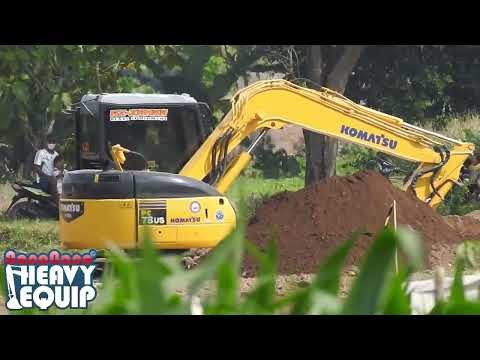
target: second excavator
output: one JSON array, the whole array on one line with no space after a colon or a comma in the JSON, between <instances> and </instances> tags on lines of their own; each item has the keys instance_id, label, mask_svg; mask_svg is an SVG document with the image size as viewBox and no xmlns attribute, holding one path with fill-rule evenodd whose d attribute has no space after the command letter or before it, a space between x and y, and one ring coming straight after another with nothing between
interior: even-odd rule
<instances>
[{"instance_id":1,"label":"second excavator","mask_svg":"<svg viewBox=\"0 0 480 360\"><path fill-rule=\"evenodd\" d=\"M130 150L117 145L113 147L111 154L116 170L98 169L86 169L69 172L65 177L60 208L60 236L64 248L106 248L113 244L125 249L137 249L147 234L158 249L213 248L236 227L236 216L234 208L225 193L251 160L254 149L268 131L280 129L288 124L370 148L383 153L417 163L417 167L408 177L403 189L412 189L419 199L436 209L455 184L460 185L460 173L464 163L474 152L474 145L446 137L409 124L399 118L362 106L327 88L316 90L303 87L284 80L269 80L258 82L239 91L232 99L232 108L177 174L149 171L147 160L145 170L129 170L122 167ZM233 157L232 152L240 146L243 140L255 133L259 133L248 149Z\"/></svg>"}]
</instances>

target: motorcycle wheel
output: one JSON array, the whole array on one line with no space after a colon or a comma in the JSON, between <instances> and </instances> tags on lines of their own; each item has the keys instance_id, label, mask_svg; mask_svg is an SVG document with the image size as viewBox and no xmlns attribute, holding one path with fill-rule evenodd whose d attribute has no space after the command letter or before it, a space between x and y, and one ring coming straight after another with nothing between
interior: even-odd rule
<instances>
[{"instance_id":1,"label":"motorcycle wheel","mask_svg":"<svg viewBox=\"0 0 480 360\"><path fill-rule=\"evenodd\" d=\"M43 219L47 217L40 210L36 205L28 201L21 201L14 204L10 209L7 214L8 217L13 220L20 219Z\"/></svg>"}]
</instances>

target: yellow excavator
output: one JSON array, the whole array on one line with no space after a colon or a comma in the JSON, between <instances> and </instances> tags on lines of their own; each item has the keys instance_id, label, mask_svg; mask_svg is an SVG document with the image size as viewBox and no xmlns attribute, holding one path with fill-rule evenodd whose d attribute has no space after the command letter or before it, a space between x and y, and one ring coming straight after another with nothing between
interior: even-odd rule
<instances>
[{"instance_id":1,"label":"yellow excavator","mask_svg":"<svg viewBox=\"0 0 480 360\"><path fill-rule=\"evenodd\" d=\"M203 142L177 174L148 170L148 161L144 159L144 170L126 170L122 167L126 159L125 154L142 156L118 144L112 147L111 155L116 169L85 169L68 172L65 177L60 205L60 237L64 248L106 248L112 245L128 250L138 248L147 234L158 249L176 249L213 248L236 227L236 213L225 193L251 160L253 151L267 131L280 129L288 123L305 129L356 144L419 164L405 182L404 189L412 189L419 199L436 209L455 184L461 185L460 173L465 161L474 153L474 145L452 139L407 123L401 119L362 106L327 88L316 90L305 88L284 80L269 80L258 82L239 91L233 96L231 110ZM259 133L248 149L232 157L232 151L238 148L246 137Z\"/></svg>"}]
</instances>

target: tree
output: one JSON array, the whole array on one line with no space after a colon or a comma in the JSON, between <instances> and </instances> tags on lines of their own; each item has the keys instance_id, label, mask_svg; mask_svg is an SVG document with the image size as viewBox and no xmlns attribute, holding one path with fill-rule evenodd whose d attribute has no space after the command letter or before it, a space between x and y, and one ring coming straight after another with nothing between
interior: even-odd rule
<instances>
[{"instance_id":1,"label":"tree","mask_svg":"<svg viewBox=\"0 0 480 360\"><path fill-rule=\"evenodd\" d=\"M306 69L307 77L319 85L327 87L340 93L344 92L351 73L359 58L365 46L361 45L344 46L343 51L339 52L335 48L319 45L313 45L307 50ZM324 178L335 175L336 171L336 159L338 146L338 142L336 139L315 133L308 130L304 130L306 157L305 186Z\"/></svg>"},{"instance_id":2,"label":"tree","mask_svg":"<svg viewBox=\"0 0 480 360\"><path fill-rule=\"evenodd\" d=\"M31 165L34 154L46 134L52 131L54 123L60 116L62 108L70 105L73 99L88 91L102 92L114 90L117 79L119 69L129 64L132 60L134 47L124 46L70 45L17 45L15 46L0 46L0 139L14 145L17 156L17 162ZM30 166L25 166L24 176L28 176Z\"/></svg>"},{"instance_id":3,"label":"tree","mask_svg":"<svg viewBox=\"0 0 480 360\"><path fill-rule=\"evenodd\" d=\"M220 45L154 45L142 47L138 52L136 59L138 64L144 64L143 69L140 65L137 71L125 70L122 75L133 77L142 83L151 85L156 91L171 93L188 93L200 101L206 102L214 109L226 111L225 104L219 100L229 93L237 80L248 72L262 69L264 59L267 53L267 49L253 45L242 46Z\"/></svg>"},{"instance_id":4,"label":"tree","mask_svg":"<svg viewBox=\"0 0 480 360\"><path fill-rule=\"evenodd\" d=\"M189 93L200 101L207 102L218 117L228 110L229 104L220 100L234 90L237 80L251 72L282 72L288 80L305 81L303 85L316 87L325 86L342 93L358 102L363 101L370 107L404 118L408 121L421 123L425 118L434 118L470 109L480 102L480 88L477 79L480 74L480 46L409 46L317 45L308 46L292 45L150 45L120 46L92 45L17 45L13 46L0 46L0 140L14 145L20 161L30 164L30 159L40 140L62 116L61 109L77 100L86 92L146 92ZM335 163L338 141L304 130L307 163L305 181L307 185L322 178L335 174Z\"/></svg>"},{"instance_id":5,"label":"tree","mask_svg":"<svg viewBox=\"0 0 480 360\"><path fill-rule=\"evenodd\" d=\"M306 85L317 89L324 86L341 93L344 92L352 71L366 46L362 45L349 45L345 46L323 45L300 46L294 45L271 46L269 59L273 63L281 64L286 74L286 78L291 80L295 79L304 81ZM338 140L306 130L303 130L304 135L306 156L305 186L326 177L331 176L335 174ZM318 121L328 121L323 118Z\"/></svg>"},{"instance_id":6,"label":"tree","mask_svg":"<svg viewBox=\"0 0 480 360\"><path fill-rule=\"evenodd\" d=\"M353 100L365 102L367 106L389 113L402 118L409 122L421 125L426 120L435 120L438 125L445 125L443 119L453 114L477 109L480 101L480 87L477 80L480 75L480 48L464 46L393 46L371 46L366 49L356 67L351 77L346 91Z\"/></svg>"}]
</instances>

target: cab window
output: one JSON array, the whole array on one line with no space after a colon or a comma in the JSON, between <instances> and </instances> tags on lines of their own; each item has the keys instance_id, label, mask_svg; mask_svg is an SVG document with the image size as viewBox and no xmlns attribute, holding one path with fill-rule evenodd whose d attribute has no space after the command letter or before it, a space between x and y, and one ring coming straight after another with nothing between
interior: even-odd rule
<instances>
[{"instance_id":1,"label":"cab window","mask_svg":"<svg viewBox=\"0 0 480 360\"><path fill-rule=\"evenodd\" d=\"M110 111L106 110L106 135L111 144L119 144L134 151L141 153L149 163L150 169L164 172L177 173L190 158L200 145L202 141L197 113L190 108L170 107L166 119L157 120L110 121ZM143 161L137 157L127 155L127 161L123 166L127 169L138 169L143 167Z\"/></svg>"},{"instance_id":2,"label":"cab window","mask_svg":"<svg viewBox=\"0 0 480 360\"><path fill-rule=\"evenodd\" d=\"M90 115L86 113L80 113L80 124L79 143L80 149L81 159L92 160L96 160L99 158L99 154L97 142L98 133L97 126L97 120Z\"/></svg>"}]
</instances>

